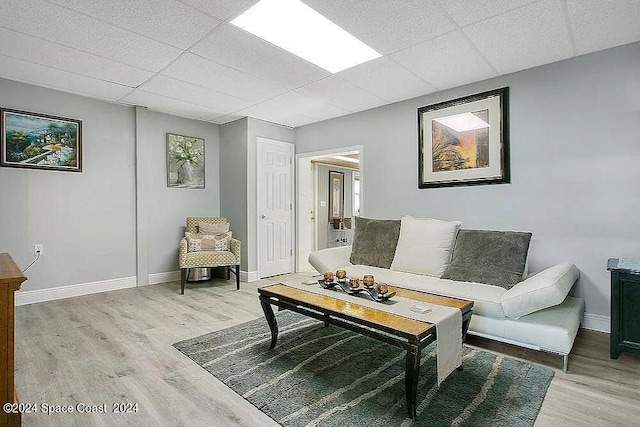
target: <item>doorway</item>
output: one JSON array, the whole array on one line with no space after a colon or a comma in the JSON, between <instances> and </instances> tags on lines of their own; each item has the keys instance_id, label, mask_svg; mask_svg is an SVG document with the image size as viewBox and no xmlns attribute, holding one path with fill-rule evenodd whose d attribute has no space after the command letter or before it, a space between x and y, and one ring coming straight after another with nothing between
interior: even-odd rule
<instances>
[{"instance_id":1,"label":"doorway","mask_svg":"<svg viewBox=\"0 0 640 427\"><path fill-rule=\"evenodd\" d=\"M258 254L258 277L263 278L293 272L293 226L294 222L293 209L293 165L294 145L289 143L257 137L257 158L258 230L257 236Z\"/></svg>"},{"instance_id":2,"label":"doorway","mask_svg":"<svg viewBox=\"0 0 640 427\"><path fill-rule=\"evenodd\" d=\"M313 251L329 247L350 245L353 237L354 217L362 213L363 146L354 146L329 150L300 154L296 156L297 172L297 180L296 241L297 245L296 272L307 271L314 269L308 262L308 256Z\"/></svg>"}]
</instances>

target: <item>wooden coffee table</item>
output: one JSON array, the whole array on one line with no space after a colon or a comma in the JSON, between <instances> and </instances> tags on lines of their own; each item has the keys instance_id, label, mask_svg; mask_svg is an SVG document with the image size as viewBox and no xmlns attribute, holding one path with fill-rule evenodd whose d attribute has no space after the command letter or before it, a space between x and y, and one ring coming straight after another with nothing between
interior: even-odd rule
<instances>
[{"instance_id":1,"label":"wooden coffee table","mask_svg":"<svg viewBox=\"0 0 640 427\"><path fill-rule=\"evenodd\" d=\"M283 309L288 309L325 322L325 325L333 324L393 345L406 350L405 388L408 412L410 417L416 420L416 406L421 350L437 339L435 324L420 321L364 306L329 296L322 295L281 284L275 284L258 289L261 304L271 331L271 350L276 346L278 331L277 321L271 306L274 305ZM441 305L460 309L462 313L462 332L464 341L471 317L473 302L398 288L390 287L390 291L397 291L397 296L421 302Z\"/></svg>"}]
</instances>

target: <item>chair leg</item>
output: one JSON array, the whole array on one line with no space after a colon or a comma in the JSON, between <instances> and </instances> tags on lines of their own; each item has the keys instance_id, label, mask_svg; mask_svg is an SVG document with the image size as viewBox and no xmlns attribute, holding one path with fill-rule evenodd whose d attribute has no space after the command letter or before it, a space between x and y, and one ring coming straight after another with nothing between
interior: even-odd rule
<instances>
[{"instance_id":1,"label":"chair leg","mask_svg":"<svg viewBox=\"0 0 640 427\"><path fill-rule=\"evenodd\" d=\"M189 270L188 268L184 268L182 269L181 270L181 290L180 294L184 294L185 285L187 277Z\"/></svg>"},{"instance_id":2,"label":"chair leg","mask_svg":"<svg viewBox=\"0 0 640 427\"><path fill-rule=\"evenodd\" d=\"M240 265L236 265L235 268L236 282L237 286L237 290L241 289L240 288Z\"/></svg>"},{"instance_id":3,"label":"chair leg","mask_svg":"<svg viewBox=\"0 0 640 427\"><path fill-rule=\"evenodd\" d=\"M226 266L225 268L226 272L226 280L230 280L230 274L231 268L230 266Z\"/></svg>"}]
</instances>

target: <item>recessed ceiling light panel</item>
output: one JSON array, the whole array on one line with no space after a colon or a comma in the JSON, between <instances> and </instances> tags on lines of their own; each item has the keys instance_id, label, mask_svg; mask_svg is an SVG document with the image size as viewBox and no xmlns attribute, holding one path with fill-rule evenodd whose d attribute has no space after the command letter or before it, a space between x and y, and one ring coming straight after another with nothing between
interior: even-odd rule
<instances>
[{"instance_id":1,"label":"recessed ceiling light panel","mask_svg":"<svg viewBox=\"0 0 640 427\"><path fill-rule=\"evenodd\" d=\"M238 17L231 21L232 24L331 72L335 73L382 56L380 54L334 23L305 4L298 0L261 0L256 4Z\"/></svg>"}]
</instances>

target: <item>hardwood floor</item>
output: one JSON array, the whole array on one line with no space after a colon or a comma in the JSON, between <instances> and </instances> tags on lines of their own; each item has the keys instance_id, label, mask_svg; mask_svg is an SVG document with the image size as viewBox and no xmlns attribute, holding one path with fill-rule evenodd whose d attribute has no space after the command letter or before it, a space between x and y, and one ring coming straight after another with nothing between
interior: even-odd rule
<instances>
[{"instance_id":1,"label":"hardwood floor","mask_svg":"<svg viewBox=\"0 0 640 427\"><path fill-rule=\"evenodd\" d=\"M21 403L38 403L39 412L23 414L23 426L110 426L117 425L154 426L277 426L277 424L171 346L175 342L224 328L263 316L255 288L270 283L306 280L308 275L293 274L241 285L241 290L236 291L234 281L217 280L187 285L185 295L179 295L179 281L18 307L16 311L16 381ZM623 353L618 360L609 360L608 335L581 329L569 361L569 373L562 373L560 357L473 337L469 337L468 344L553 367L556 372L537 420L536 426L621 426L638 425L640 416L640 356ZM53 406L72 405L74 414L44 414L40 410L43 403ZM77 403L89 405L106 405L106 414L75 413ZM112 413L112 404L121 402L138 403L137 413Z\"/></svg>"}]
</instances>

